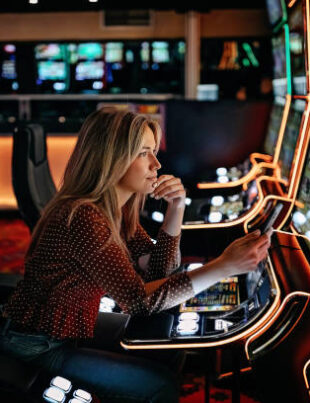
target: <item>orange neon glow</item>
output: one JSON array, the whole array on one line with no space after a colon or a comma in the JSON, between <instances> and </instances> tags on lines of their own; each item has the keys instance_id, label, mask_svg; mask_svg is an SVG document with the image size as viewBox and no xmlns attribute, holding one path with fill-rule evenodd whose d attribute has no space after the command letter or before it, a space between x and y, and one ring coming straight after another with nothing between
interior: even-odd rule
<instances>
[{"instance_id":1,"label":"orange neon glow","mask_svg":"<svg viewBox=\"0 0 310 403\"><path fill-rule=\"evenodd\" d=\"M11 169L12 159L13 139L11 135L0 137L0 209L17 209L17 205L12 185L12 176ZM57 187L60 185L64 169L78 137L72 136L62 136L56 137L48 136L47 138L48 158L52 177Z\"/></svg>"},{"instance_id":2,"label":"orange neon glow","mask_svg":"<svg viewBox=\"0 0 310 403\"><path fill-rule=\"evenodd\" d=\"M186 342L178 344L171 343L165 344L157 344L155 343L146 345L140 344L133 345L127 344L121 340L120 344L124 349L133 350L158 349L169 349L174 348L178 349L191 348L200 348L215 347L224 345L247 338L259 329L268 321L274 316L278 309L280 305L280 296L281 294L279 285L276 277L275 272L270 259L268 255L267 259L268 263L268 271L269 277L272 283L272 287L274 290L274 300L269 308L262 317L261 319L256 322L248 329L244 331L237 335L228 338L224 340L220 340L212 342L204 342L186 343Z\"/></svg>"},{"instance_id":3,"label":"orange neon glow","mask_svg":"<svg viewBox=\"0 0 310 403\"><path fill-rule=\"evenodd\" d=\"M254 334L248 338L248 339L245 344L245 349L246 355L248 360L250 360L249 353L249 345L261 335L275 322L280 315L284 309L288 301L296 297L297 296L306 296L309 301L310 297L310 293L308 293L300 291L296 291L289 294L285 297L279 309L269 322L268 322ZM293 328L297 325L295 323L295 325Z\"/></svg>"},{"instance_id":4,"label":"orange neon glow","mask_svg":"<svg viewBox=\"0 0 310 403\"><path fill-rule=\"evenodd\" d=\"M306 374L307 369L310 364L310 360L308 360L304 366L303 370L303 374L307 390L309 391L309 395L310 393L309 388L309 384Z\"/></svg>"},{"instance_id":5,"label":"orange neon glow","mask_svg":"<svg viewBox=\"0 0 310 403\"><path fill-rule=\"evenodd\" d=\"M228 372L226 373L220 374L218 377L218 379L221 379L229 377L234 375L234 373L232 372ZM242 368L241 367L240 372L243 373L247 372L252 371L252 367L245 367L247 368Z\"/></svg>"},{"instance_id":6,"label":"orange neon glow","mask_svg":"<svg viewBox=\"0 0 310 403\"><path fill-rule=\"evenodd\" d=\"M289 9L290 8L298 1L296 0L291 0L288 5Z\"/></svg>"}]
</instances>

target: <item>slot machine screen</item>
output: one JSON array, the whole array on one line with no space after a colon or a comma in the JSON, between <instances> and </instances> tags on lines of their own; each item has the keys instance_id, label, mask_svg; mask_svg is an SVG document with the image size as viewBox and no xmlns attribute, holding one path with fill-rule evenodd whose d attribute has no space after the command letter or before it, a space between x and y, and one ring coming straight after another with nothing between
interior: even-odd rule
<instances>
[{"instance_id":1,"label":"slot machine screen","mask_svg":"<svg viewBox=\"0 0 310 403\"><path fill-rule=\"evenodd\" d=\"M272 109L268 126L267 131L266 138L264 144L264 151L269 155L274 155L275 148L277 141L280 127L282 120L284 105L274 103Z\"/></svg>"},{"instance_id":2,"label":"slot machine screen","mask_svg":"<svg viewBox=\"0 0 310 403\"><path fill-rule=\"evenodd\" d=\"M168 42L160 41L156 41L152 42L152 57L153 63L169 63L170 61L169 50L169 46Z\"/></svg>"},{"instance_id":3,"label":"slot machine screen","mask_svg":"<svg viewBox=\"0 0 310 403\"><path fill-rule=\"evenodd\" d=\"M88 60L103 59L103 48L101 44L99 43L83 43L78 45L77 49L78 59L81 60Z\"/></svg>"},{"instance_id":4,"label":"slot machine screen","mask_svg":"<svg viewBox=\"0 0 310 403\"><path fill-rule=\"evenodd\" d=\"M306 75L305 58L304 30L302 2L300 0L294 7L289 15L288 21L290 34L289 35L289 43L290 47L291 63L293 83L293 93L296 95L306 95L307 93Z\"/></svg>"},{"instance_id":5,"label":"slot machine screen","mask_svg":"<svg viewBox=\"0 0 310 403\"><path fill-rule=\"evenodd\" d=\"M59 60L64 59L65 51L65 45L61 44L57 44L53 43L55 44L40 44L36 46L35 47L35 59L40 60L44 59L55 60Z\"/></svg>"},{"instance_id":6,"label":"slot machine screen","mask_svg":"<svg viewBox=\"0 0 310 403\"><path fill-rule=\"evenodd\" d=\"M218 312L231 310L236 307L240 304L240 299L239 290L238 277L233 277L229 278L226 278L198 294L194 297L186 301L180 305L180 312L201 312L214 311Z\"/></svg>"},{"instance_id":7,"label":"slot machine screen","mask_svg":"<svg viewBox=\"0 0 310 403\"><path fill-rule=\"evenodd\" d=\"M107 44L106 42L105 53L105 59L106 63L122 63L123 61L124 48L124 44L121 42L108 42Z\"/></svg>"},{"instance_id":8,"label":"slot machine screen","mask_svg":"<svg viewBox=\"0 0 310 403\"><path fill-rule=\"evenodd\" d=\"M273 66L273 77L274 75L273 84L274 92L275 96L285 96L287 91L287 82L286 59L286 45L285 34L282 30L280 34L272 38L272 44Z\"/></svg>"},{"instance_id":9,"label":"slot machine screen","mask_svg":"<svg viewBox=\"0 0 310 403\"><path fill-rule=\"evenodd\" d=\"M305 167L300 187L299 195L298 196L299 206L295 208L295 210L292 217L292 221L294 226L300 234L304 235L310 239L310 156L308 152L308 156L305 165Z\"/></svg>"},{"instance_id":10,"label":"slot machine screen","mask_svg":"<svg viewBox=\"0 0 310 403\"><path fill-rule=\"evenodd\" d=\"M13 44L3 44L0 48L0 92L13 92L19 89L19 85L17 80L16 59L16 46Z\"/></svg>"},{"instance_id":11,"label":"slot machine screen","mask_svg":"<svg viewBox=\"0 0 310 403\"><path fill-rule=\"evenodd\" d=\"M47 61L40 61L42 62L38 62L38 76L39 80L45 81L46 80L64 80L66 75L65 67L65 63L63 62Z\"/></svg>"},{"instance_id":12,"label":"slot machine screen","mask_svg":"<svg viewBox=\"0 0 310 403\"><path fill-rule=\"evenodd\" d=\"M77 64L76 69L76 80L102 80L104 75L104 65L103 61L84 61L86 62L81 62Z\"/></svg>"},{"instance_id":13,"label":"slot machine screen","mask_svg":"<svg viewBox=\"0 0 310 403\"><path fill-rule=\"evenodd\" d=\"M283 20L283 11L281 3L281 0L266 0L266 3L268 18L271 26L274 26L281 21L282 18Z\"/></svg>"},{"instance_id":14,"label":"slot machine screen","mask_svg":"<svg viewBox=\"0 0 310 403\"><path fill-rule=\"evenodd\" d=\"M294 154L297 143L299 132L303 114L305 107L305 101L301 100L296 100L292 105L289 114L285 130L284 137L281 150L279 159L279 163L281 170L281 175L283 179L289 180L293 161L294 158Z\"/></svg>"}]
</instances>

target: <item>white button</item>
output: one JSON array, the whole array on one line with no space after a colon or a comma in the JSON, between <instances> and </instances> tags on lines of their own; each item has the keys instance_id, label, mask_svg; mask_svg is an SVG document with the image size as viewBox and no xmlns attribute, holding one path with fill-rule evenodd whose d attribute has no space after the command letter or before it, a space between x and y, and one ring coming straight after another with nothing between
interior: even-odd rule
<instances>
[{"instance_id":1,"label":"white button","mask_svg":"<svg viewBox=\"0 0 310 403\"><path fill-rule=\"evenodd\" d=\"M44 391L43 398L44 400L49 402L52 403L63 403L65 399L65 395L64 391L58 388L53 386L54 387L50 387Z\"/></svg>"},{"instance_id":2,"label":"white button","mask_svg":"<svg viewBox=\"0 0 310 403\"><path fill-rule=\"evenodd\" d=\"M92 398L90 394L90 393L87 392L83 390L79 389L75 390L73 395L75 395L73 396L81 399L85 401L86 402L91 402Z\"/></svg>"},{"instance_id":3,"label":"white button","mask_svg":"<svg viewBox=\"0 0 310 403\"><path fill-rule=\"evenodd\" d=\"M54 377L56 378L53 378L50 384L53 386L57 387L65 391L65 393L68 393L70 390L72 385L70 381L62 377L58 376Z\"/></svg>"}]
</instances>

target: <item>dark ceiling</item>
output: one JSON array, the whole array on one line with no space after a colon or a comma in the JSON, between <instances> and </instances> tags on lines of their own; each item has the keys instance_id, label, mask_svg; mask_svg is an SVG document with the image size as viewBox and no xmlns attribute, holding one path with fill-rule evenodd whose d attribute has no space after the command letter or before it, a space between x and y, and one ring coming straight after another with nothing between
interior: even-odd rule
<instances>
[{"instance_id":1,"label":"dark ceiling","mask_svg":"<svg viewBox=\"0 0 310 403\"><path fill-rule=\"evenodd\" d=\"M202 12L207 12L213 9L260 9L265 8L265 0L191 0L187 2L182 1L164 0L140 1L142 0L98 0L98 2L89 2L89 0L37 0L39 4L29 4L29 0L0 0L0 13L11 13L16 12L20 13L29 12L46 12L69 11L91 11L113 9L138 9L173 10L180 12L185 12L190 10L194 10Z\"/></svg>"}]
</instances>

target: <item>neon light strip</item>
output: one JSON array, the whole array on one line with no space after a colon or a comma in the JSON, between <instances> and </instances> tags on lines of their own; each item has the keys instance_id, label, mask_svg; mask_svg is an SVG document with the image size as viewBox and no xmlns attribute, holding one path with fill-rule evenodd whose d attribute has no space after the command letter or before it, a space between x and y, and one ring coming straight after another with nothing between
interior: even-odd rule
<instances>
[{"instance_id":1,"label":"neon light strip","mask_svg":"<svg viewBox=\"0 0 310 403\"><path fill-rule=\"evenodd\" d=\"M296 0L291 0L291 1L288 5L289 9L290 8L298 1Z\"/></svg>"},{"instance_id":2,"label":"neon light strip","mask_svg":"<svg viewBox=\"0 0 310 403\"><path fill-rule=\"evenodd\" d=\"M310 395L309 386L308 380L306 374L307 369L310 364L310 360L308 360L304 366L303 370L303 374L307 390L308 390L309 395Z\"/></svg>"},{"instance_id":3,"label":"neon light strip","mask_svg":"<svg viewBox=\"0 0 310 403\"><path fill-rule=\"evenodd\" d=\"M269 263L270 276L274 282L275 294L275 298L272 304L268 310L263 316L260 320L253 324L250 328L243 332L238 335L231 337L227 339L213 342L207 342L172 344L160 344L138 345L129 345L122 341L120 343L123 348L130 350L160 349L166 349L177 348L181 349L188 348L197 348L214 347L228 344L246 337L253 333L257 329L261 327L270 317L273 317L277 309L280 305L280 288L276 278L274 270L270 260L269 255L267 259Z\"/></svg>"},{"instance_id":4,"label":"neon light strip","mask_svg":"<svg viewBox=\"0 0 310 403\"><path fill-rule=\"evenodd\" d=\"M286 65L287 85L287 92L290 96L292 93L292 81L291 64L289 35L289 28L288 24L284 24L285 43Z\"/></svg>"},{"instance_id":5,"label":"neon light strip","mask_svg":"<svg viewBox=\"0 0 310 403\"><path fill-rule=\"evenodd\" d=\"M291 104L291 100L292 98L290 94L286 94L286 101L283 113L283 115L279 131L278 138L274 154L273 161L273 162L277 164L278 162L282 146L284 135L288 117Z\"/></svg>"},{"instance_id":6,"label":"neon light strip","mask_svg":"<svg viewBox=\"0 0 310 403\"><path fill-rule=\"evenodd\" d=\"M267 328L268 328L275 322L282 312L287 302L297 296L304 296L308 297L308 300L310 298L310 294L305 292L300 291L296 291L289 294L285 297L279 309L270 321L265 324L258 332L249 337L245 344L245 352L248 360L250 361L249 350L249 346L251 342L252 342L262 334L264 333Z\"/></svg>"}]
</instances>

